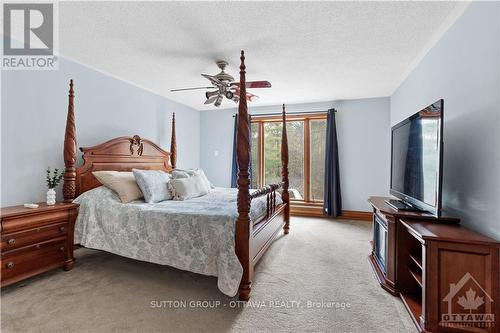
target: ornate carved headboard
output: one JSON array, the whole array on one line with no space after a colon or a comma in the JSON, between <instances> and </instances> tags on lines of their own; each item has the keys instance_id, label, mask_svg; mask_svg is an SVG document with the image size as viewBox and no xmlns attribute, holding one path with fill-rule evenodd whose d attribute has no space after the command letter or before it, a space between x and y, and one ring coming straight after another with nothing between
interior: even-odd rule
<instances>
[{"instance_id":1,"label":"ornate carved headboard","mask_svg":"<svg viewBox=\"0 0 500 333\"><path fill-rule=\"evenodd\" d=\"M76 128L74 118L74 110L73 103L74 97L73 80L70 81L69 102L64 147L65 170L63 192L65 202L70 202L79 195L102 184L93 176L92 172L101 170L130 171L134 168L140 169L163 170L170 173L175 167L176 161L175 113L173 116L172 125L171 152L167 152L151 141L141 138L137 135L130 137L118 137L92 147L79 148L83 153L83 165L75 169L76 159Z\"/></svg>"},{"instance_id":2,"label":"ornate carved headboard","mask_svg":"<svg viewBox=\"0 0 500 333\"><path fill-rule=\"evenodd\" d=\"M83 153L84 164L76 169L76 197L84 192L101 185L99 181L93 176L92 172L101 170L130 171L134 168L139 169L148 169L163 170L171 173L172 168L169 162L171 154L163 150L151 141L143 139L136 135L133 137L119 137L93 147L79 148Z\"/></svg>"}]
</instances>

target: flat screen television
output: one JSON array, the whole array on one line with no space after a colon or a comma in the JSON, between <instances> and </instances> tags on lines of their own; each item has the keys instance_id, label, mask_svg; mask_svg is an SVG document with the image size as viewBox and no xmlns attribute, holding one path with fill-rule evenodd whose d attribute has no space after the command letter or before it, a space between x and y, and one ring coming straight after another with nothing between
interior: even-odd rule
<instances>
[{"instance_id":1,"label":"flat screen television","mask_svg":"<svg viewBox=\"0 0 500 333\"><path fill-rule=\"evenodd\" d=\"M443 159L443 119L444 101L441 99L392 127L391 170L391 178L390 193L399 199L400 203L409 209L427 211L436 216L441 216L442 165Z\"/></svg>"}]
</instances>

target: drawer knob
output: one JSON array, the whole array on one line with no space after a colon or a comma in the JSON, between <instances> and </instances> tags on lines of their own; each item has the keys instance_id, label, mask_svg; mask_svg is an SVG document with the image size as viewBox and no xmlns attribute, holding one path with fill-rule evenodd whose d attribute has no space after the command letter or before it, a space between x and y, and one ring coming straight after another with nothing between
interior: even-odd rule
<instances>
[{"instance_id":1,"label":"drawer knob","mask_svg":"<svg viewBox=\"0 0 500 333\"><path fill-rule=\"evenodd\" d=\"M8 262L6 265L7 268L10 269L11 269L15 266L13 262Z\"/></svg>"},{"instance_id":2,"label":"drawer knob","mask_svg":"<svg viewBox=\"0 0 500 333\"><path fill-rule=\"evenodd\" d=\"M15 245L16 244L16 240L12 238L13 239L10 239L7 241L9 245Z\"/></svg>"},{"instance_id":3,"label":"drawer knob","mask_svg":"<svg viewBox=\"0 0 500 333\"><path fill-rule=\"evenodd\" d=\"M61 246L59 249L60 252L63 252L64 250L64 246Z\"/></svg>"},{"instance_id":4,"label":"drawer knob","mask_svg":"<svg viewBox=\"0 0 500 333\"><path fill-rule=\"evenodd\" d=\"M65 228L66 227L62 226L59 228L60 232L65 232Z\"/></svg>"}]
</instances>

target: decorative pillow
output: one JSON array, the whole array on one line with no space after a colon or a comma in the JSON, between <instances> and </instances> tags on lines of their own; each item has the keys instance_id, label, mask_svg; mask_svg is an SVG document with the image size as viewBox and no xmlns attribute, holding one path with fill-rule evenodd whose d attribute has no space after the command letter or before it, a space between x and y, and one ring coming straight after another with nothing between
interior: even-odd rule
<instances>
[{"instance_id":1,"label":"decorative pillow","mask_svg":"<svg viewBox=\"0 0 500 333\"><path fill-rule=\"evenodd\" d=\"M191 172L191 175L187 172L189 171L178 169L174 169L172 173L172 178L175 179L188 178L193 175Z\"/></svg>"},{"instance_id":2,"label":"decorative pillow","mask_svg":"<svg viewBox=\"0 0 500 333\"><path fill-rule=\"evenodd\" d=\"M180 201L205 195L210 192L210 187L201 175L196 175L185 178L173 179L169 181L168 185L171 192L174 200L180 200Z\"/></svg>"},{"instance_id":3,"label":"decorative pillow","mask_svg":"<svg viewBox=\"0 0 500 333\"><path fill-rule=\"evenodd\" d=\"M146 170L132 169L136 181L144 196L145 202L150 203L154 203L172 199L172 195L167 187L170 177L166 172L159 170Z\"/></svg>"},{"instance_id":4,"label":"decorative pillow","mask_svg":"<svg viewBox=\"0 0 500 333\"><path fill-rule=\"evenodd\" d=\"M116 192L119 196L122 203L126 203L143 198L143 194L138 186L134 176L132 172L104 171L94 171L93 174L98 180L102 184L108 188Z\"/></svg>"},{"instance_id":5,"label":"decorative pillow","mask_svg":"<svg viewBox=\"0 0 500 333\"><path fill-rule=\"evenodd\" d=\"M200 175L203 179L208 185L209 189L213 189L214 187L210 182L202 169L188 169L190 170L175 169L172 173L172 178L177 179L187 178L196 175Z\"/></svg>"}]
</instances>

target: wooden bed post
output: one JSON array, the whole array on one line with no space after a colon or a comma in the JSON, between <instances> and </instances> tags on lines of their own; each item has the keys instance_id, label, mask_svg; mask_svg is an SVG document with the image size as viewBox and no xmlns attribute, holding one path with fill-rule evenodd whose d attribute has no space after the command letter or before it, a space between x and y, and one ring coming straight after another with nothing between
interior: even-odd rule
<instances>
[{"instance_id":1,"label":"wooden bed post","mask_svg":"<svg viewBox=\"0 0 500 333\"><path fill-rule=\"evenodd\" d=\"M249 215L251 199L249 189L250 183L248 170L250 157L250 126L248 114L246 95L246 85L244 57L244 50L241 51L240 80L240 89L238 119L237 138L237 154L238 174L237 181L238 191L237 200L238 218L236 224L235 250L238 257L243 268L243 273L239 289L239 299L246 302L250 296L253 268L252 259L250 255L250 241L251 231L250 226L251 224Z\"/></svg>"},{"instance_id":2,"label":"wooden bed post","mask_svg":"<svg viewBox=\"0 0 500 333\"><path fill-rule=\"evenodd\" d=\"M174 169L176 168L177 154L176 135L175 124L176 126L175 119L175 112L173 112L172 117L171 139L171 144L170 151L171 155L170 157L172 168Z\"/></svg>"},{"instance_id":3,"label":"wooden bed post","mask_svg":"<svg viewBox=\"0 0 500 333\"><path fill-rule=\"evenodd\" d=\"M282 174L282 199L285 204L284 218L285 222L283 229L285 234L289 234L290 210L290 205L288 188L289 190L289 181L288 174L289 176L288 167L288 162L289 158L288 153L288 146L286 124L286 117L285 104L283 104L282 115L282 139L281 152Z\"/></svg>"},{"instance_id":4,"label":"wooden bed post","mask_svg":"<svg viewBox=\"0 0 500 333\"><path fill-rule=\"evenodd\" d=\"M64 143L64 153L63 151L65 167L63 189L64 202L72 202L76 195L76 171L75 167L76 161L76 132L74 112L74 100L73 79L70 80L69 100Z\"/></svg>"}]
</instances>

